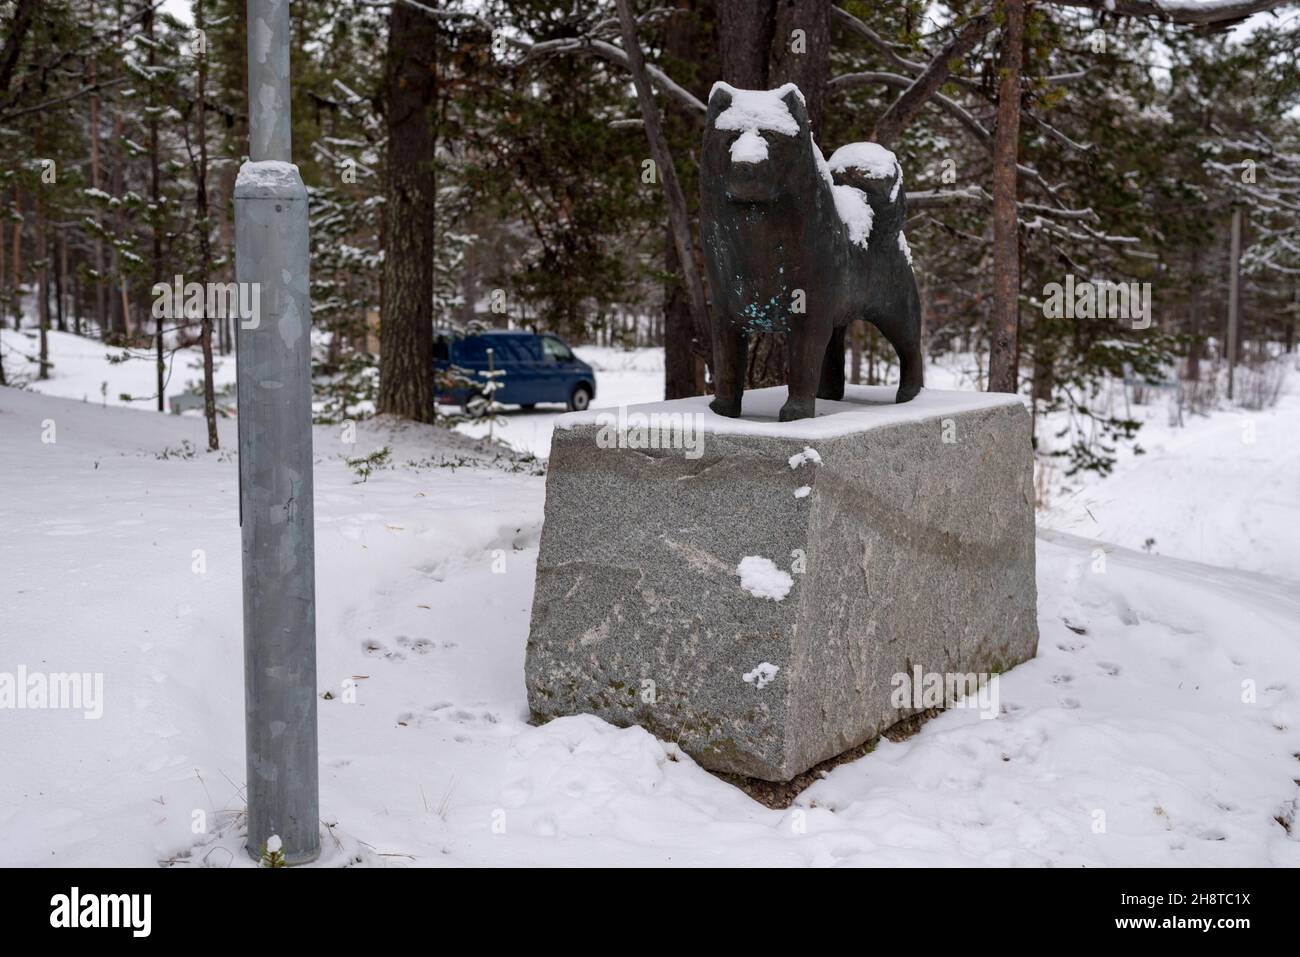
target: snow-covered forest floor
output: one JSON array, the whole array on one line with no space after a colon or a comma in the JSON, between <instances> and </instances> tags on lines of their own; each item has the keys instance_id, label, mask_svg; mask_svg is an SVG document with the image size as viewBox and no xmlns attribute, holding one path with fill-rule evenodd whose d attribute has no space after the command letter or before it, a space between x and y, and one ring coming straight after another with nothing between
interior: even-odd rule
<instances>
[{"instance_id":1,"label":"snow-covered forest floor","mask_svg":"<svg viewBox=\"0 0 1300 957\"><path fill-rule=\"evenodd\" d=\"M530 727L523 685L523 661L545 484L535 468L470 438L427 427L364 421L350 445L338 425L315 430L318 668L322 815L330 834L320 866L469 864L1300 865L1300 445L1300 378L1276 406L1262 412L1219 411L1170 428L1163 399L1133 410L1149 422L1109 478L1054 481L1038 538L1039 657L1001 677L1002 713L992 721L967 708L944 712L911 737L830 771L786 810L767 809L644 732L578 716ZM53 334L56 375L37 392L0 388L0 609L0 671L103 672L103 717L58 710L8 710L0 743L0 864L242 866L243 728L240 569L234 421L221 423L222 453L207 454L204 421L120 407L116 395L151 392L147 363L107 364L98 345ZM657 399L662 384L658 353L578 350L598 368L598 405ZM512 415L501 433L520 447L544 454L557 409ZM389 446L392 462L362 482L345 460ZM933 387L959 385L962 369L940 361L927 374Z\"/></svg>"}]
</instances>

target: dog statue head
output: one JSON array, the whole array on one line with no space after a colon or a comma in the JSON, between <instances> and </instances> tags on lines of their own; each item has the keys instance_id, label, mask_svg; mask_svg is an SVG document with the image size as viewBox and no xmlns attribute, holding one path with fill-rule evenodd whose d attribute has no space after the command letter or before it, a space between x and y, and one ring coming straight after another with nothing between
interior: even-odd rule
<instances>
[{"instance_id":1,"label":"dog statue head","mask_svg":"<svg viewBox=\"0 0 1300 957\"><path fill-rule=\"evenodd\" d=\"M810 168L811 142L808 116L803 96L793 83L771 91L742 90L717 82L710 93L703 156L704 174L720 182L725 199L737 203L772 203L798 190L800 181Z\"/></svg>"}]
</instances>

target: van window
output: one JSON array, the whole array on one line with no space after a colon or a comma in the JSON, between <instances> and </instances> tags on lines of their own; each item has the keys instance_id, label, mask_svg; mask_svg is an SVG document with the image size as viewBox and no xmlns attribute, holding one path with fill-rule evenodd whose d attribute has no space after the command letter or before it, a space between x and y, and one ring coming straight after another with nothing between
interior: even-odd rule
<instances>
[{"instance_id":1,"label":"van window","mask_svg":"<svg viewBox=\"0 0 1300 957\"><path fill-rule=\"evenodd\" d=\"M541 339L546 358L552 361L559 362L572 362L574 357L568 347L558 339L552 336L546 336Z\"/></svg>"},{"instance_id":2,"label":"van window","mask_svg":"<svg viewBox=\"0 0 1300 957\"><path fill-rule=\"evenodd\" d=\"M449 346L448 337L441 335L434 337L433 350L434 360L449 361Z\"/></svg>"},{"instance_id":3,"label":"van window","mask_svg":"<svg viewBox=\"0 0 1300 957\"><path fill-rule=\"evenodd\" d=\"M535 357L528 348L527 340L517 336L503 336L494 338L493 343L497 354L502 362L521 363L534 361Z\"/></svg>"},{"instance_id":4,"label":"van window","mask_svg":"<svg viewBox=\"0 0 1300 957\"><path fill-rule=\"evenodd\" d=\"M456 344L456 353L457 361L464 362L486 362L486 348L484 339L479 336L466 336Z\"/></svg>"},{"instance_id":5,"label":"van window","mask_svg":"<svg viewBox=\"0 0 1300 957\"><path fill-rule=\"evenodd\" d=\"M537 337L529 335L511 337L512 346L518 354L519 360L526 362L534 362L542 359L542 354Z\"/></svg>"}]
</instances>

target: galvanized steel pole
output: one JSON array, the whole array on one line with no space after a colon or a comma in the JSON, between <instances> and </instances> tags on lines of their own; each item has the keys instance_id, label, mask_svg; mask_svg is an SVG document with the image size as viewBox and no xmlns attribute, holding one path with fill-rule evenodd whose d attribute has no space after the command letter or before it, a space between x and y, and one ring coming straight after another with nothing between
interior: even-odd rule
<instances>
[{"instance_id":1,"label":"galvanized steel pole","mask_svg":"<svg viewBox=\"0 0 1300 957\"><path fill-rule=\"evenodd\" d=\"M236 278L255 306L238 320L237 377L241 532L242 540L248 831L247 852L257 860L270 838L278 835L286 863L306 863L320 853L318 790L310 341L309 252L307 193L291 157L289 81L289 0L248 0L248 75L251 156L240 170L235 189Z\"/></svg>"}]
</instances>

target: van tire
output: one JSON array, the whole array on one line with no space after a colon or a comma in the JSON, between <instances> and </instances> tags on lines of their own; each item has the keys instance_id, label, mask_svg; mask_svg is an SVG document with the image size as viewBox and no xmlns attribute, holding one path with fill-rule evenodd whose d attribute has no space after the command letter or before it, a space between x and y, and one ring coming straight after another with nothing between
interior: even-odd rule
<instances>
[{"instance_id":1,"label":"van tire","mask_svg":"<svg viewBox=\"0 0 1300 957\"><path fill-rule=\"evenodd\" d=\"M592 397L591 388L584 384L580 384L573 390L567 404L568 411L583 411L588 408Z\"/></svg>"}]
</instances>

